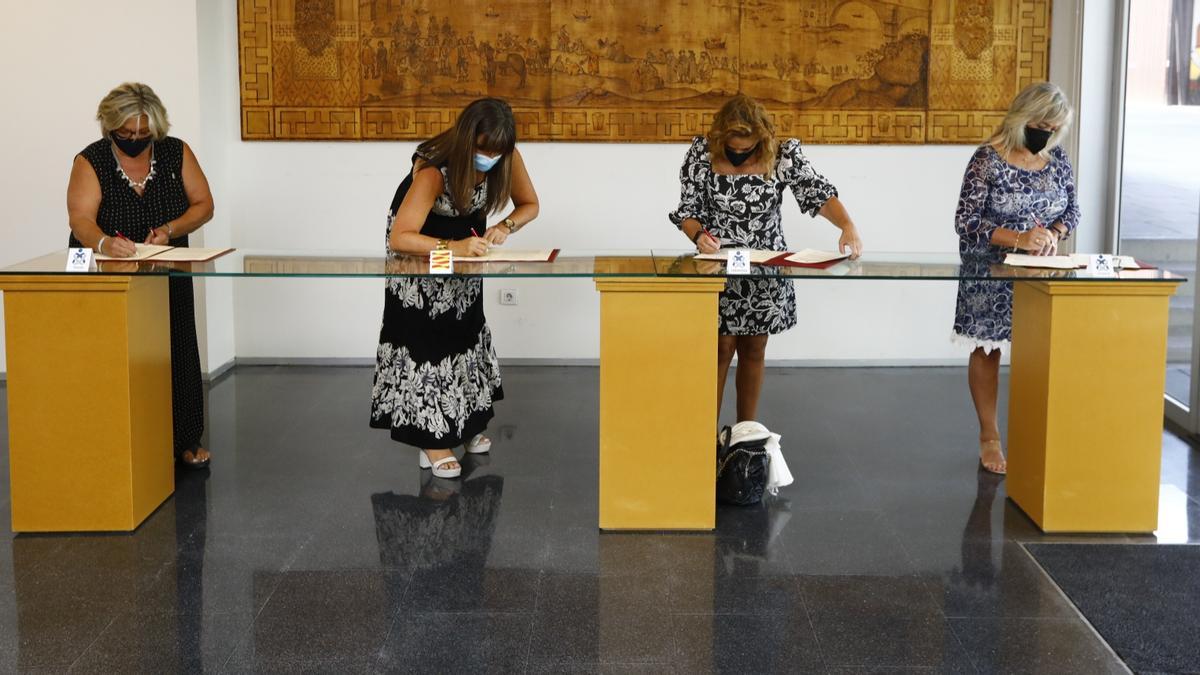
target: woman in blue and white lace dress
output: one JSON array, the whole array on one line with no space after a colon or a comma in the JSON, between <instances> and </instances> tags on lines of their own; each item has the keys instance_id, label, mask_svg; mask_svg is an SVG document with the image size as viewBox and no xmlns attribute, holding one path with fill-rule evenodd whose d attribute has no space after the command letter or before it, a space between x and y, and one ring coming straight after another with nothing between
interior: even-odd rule
<instances>
[{"instance_id":1,"label":"woman in blue and white lace dress","mask_svg":"<svg viewBox=\"0 0 1200 675\"><path fill-rule=\"evenodd\" d=\"M1062 91L1051 83L1040 83L1028 86L1013 101L1007 115L992 137L973 154L964 176L955 222L964 276L980 276L1011 251L1047 255L1056 254L1058 244L1075 230L1079 217L1073 173L1069 159L1060 146L1073 112ZM997 419L998 377L1001 353L1011 342L1012 282L965 280L959 282L954 330L955 340L972 348L969 363L968 380L980 427L980 462L985 470L1003 475L1006 467Z\"/></svg>"}]
</instances>

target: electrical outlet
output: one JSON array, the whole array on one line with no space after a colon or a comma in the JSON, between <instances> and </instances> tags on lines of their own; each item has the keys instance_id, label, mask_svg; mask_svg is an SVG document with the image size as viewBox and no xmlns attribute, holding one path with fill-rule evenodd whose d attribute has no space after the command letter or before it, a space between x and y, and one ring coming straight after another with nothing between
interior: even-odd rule
<instances>
[{"instance_id":1,"label":"electrical outlet","mask_svg":"<svg viewBox=\"0 0 1200 675\"><path fill-rule=\"evenodd\" d=\"M502 305L518 305L518 291L515 289L500 289L499 294L499 303Z\"/></svg>"}]
</instances>

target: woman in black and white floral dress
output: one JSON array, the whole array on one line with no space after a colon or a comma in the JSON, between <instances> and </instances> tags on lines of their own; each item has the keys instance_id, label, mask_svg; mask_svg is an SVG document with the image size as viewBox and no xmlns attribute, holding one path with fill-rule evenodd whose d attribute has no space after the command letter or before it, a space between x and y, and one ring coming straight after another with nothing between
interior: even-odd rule
<instances>
[{"instance_id":1,"label":"woman in black and white floral dress","mask_svg":"<svg viewBox=\"0 0 1200 675\"><path fill-rule=\"evenodd\" d=\"M838 247L856 259L861 251L861 240L833 185L814 170L795 139L776 140L773 124L762 105L740 93L728 101L716 115L707 136L695 138L681 168L681 203L669 217L703 253L713 253L724 247L782 251L788 250L782 229L781 208L785 189L790 189L804 213L823 216L841 230ZM790 280L773 275L771 269L755 268L752 277L729 279L719 301L718 384L718 410L722 398L727 372L735 353L740 361L737 373L737 421L755 420L768 336L792 329L797 320L794 286Z\"/></svg>"},{"instance_id":2,"label":"woman in black and white floral dress","mask_svg":"<svg viewBox=\"0 0 1200 675\"><path fill-rule=\"evenodd\" d=\"M444 277L399 276L388 279L372 397L372 427L390 429L393 440L421 448L420 465L440 477L457 477L462 470L451 449L465 444L468 452L486 452L491 444L482 434L493 415L492 404L503 397L499 368L482 308L482 279L455 275ZM413 170L399 186L388 213L388 254L428 255L431 250L448 249L456 256L480 255L538 216L538 199L518 150L512 111L506 102L492 98L476 100L463 110L453 127L419 146L413 160ZM511 200L515 209L498 224L486 228L486 216L503 208Z\"/></svg>"}]
</instances>

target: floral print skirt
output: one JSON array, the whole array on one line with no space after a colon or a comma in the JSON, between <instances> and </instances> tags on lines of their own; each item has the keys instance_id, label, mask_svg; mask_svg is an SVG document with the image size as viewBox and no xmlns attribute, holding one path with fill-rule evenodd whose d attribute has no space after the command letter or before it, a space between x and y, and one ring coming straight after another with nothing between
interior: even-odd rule
<instances>
[{"instance_id":1,"label":"floral print skirt","mask_svg":"<svg viewBox=\"0 0 1200 675\"><path fill-rule=\"evenodd\" d=\"M392 440L425 449L455 448L484 430L493 415L493 403L503 398L498 361L492 345L491 334L483 314L482 279L462 277L397 277L388 280L372 395L371 427L390 429Z\"/></svg>"},{"instance_id":2,"label":"floral print skirt","mask_svg":"<svg viewBox=\"0 0 1200 675\"><path fill-rule=\"evenodd\" d=\"M795 326L797 322L797 312L794 283L791 279L771 275L773 270L757 266L752 269L752 276L728 278L725 289L719 295L719 334L743 336L776 334L781 333Z\"/></svg>"}]
</instances>

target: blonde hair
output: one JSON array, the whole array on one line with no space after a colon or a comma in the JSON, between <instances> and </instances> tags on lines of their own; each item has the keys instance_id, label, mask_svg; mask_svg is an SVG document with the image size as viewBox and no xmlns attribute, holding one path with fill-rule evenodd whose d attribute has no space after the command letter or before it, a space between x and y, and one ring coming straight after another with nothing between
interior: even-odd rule
<instances>
[{"instance_id":1,"label":"blonde hair","mask_svg":"<svg viewBox=\"0 0 1200 675\"><path fill-rule=\"evenodd\" d=\"M160 99L148 85L137 83L123 83L109 92L101 101L98 107L96 118L100 124L103 136L108 136L110 132L119 129L131 118L146 115L148 119L148 126L155 141L166 138L170 125L167 113Z\"/></svg>"},{"instance_id":2,"label":"blonde hair","mask_svg":"<svg viewBox=\"0 0 1200 675\"><path fill-rule=\"evenodd\" d=\"M1048 159L1050 150L1057 146L1068 131L1070 121L1073 115L1073 110L1064 93L1057 85L1047 82L1030 84L1015 97L1004 119L988 141L1006 156L1014 150L1024 147L1025 141L1025 130L1027 126L1048 123L1057 127L1043 150L1038 154Z\"/></svg>"},{"instance_id":3,"label":"blonde hair","mask_svg":"<svg viewBox=\"0 0 1200 675\"><path fill-rule=\"evenodd\" d=\"M764 163L767 168L764 178L770 179L774 171L778 145L775 136L775 127L763 106L747 95L739 93L727 101L715 115L710 128L706 135L710 156L710 161L715 162L728 140L734 137L756 139Z\"/></svg>"}]
</instances>

